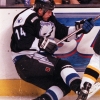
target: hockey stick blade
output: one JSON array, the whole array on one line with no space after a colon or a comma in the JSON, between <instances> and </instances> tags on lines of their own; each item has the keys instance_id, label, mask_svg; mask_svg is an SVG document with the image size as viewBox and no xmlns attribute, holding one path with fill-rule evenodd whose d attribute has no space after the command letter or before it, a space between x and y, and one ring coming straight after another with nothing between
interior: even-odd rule
<instances>
[{"instance_id":1,"label":"hockey stick blade","mask_svg":"<svg viewBox=\"0 0 100 100\"><path fill-rule=\"evenodd\" d=\"M78 32L82 30L82 28L79 29L73 32L61 40L57 42L57 46L58 45L64 41L65 40L74 35ZM94 21L94 22L100 18L100 14L99 16L95 17L93 21Z\"/></svg>"},{"instance_id":2,"label":"hockey stick blade","mask_svg":"<svg viewBox=\"0 0 100 100\"><path fill-rule=\"evenodd\" d=\"M96 82L90 89L87 99L91 98L94 94L100 90L100 82Z\"/></svg>"}]
</instances>

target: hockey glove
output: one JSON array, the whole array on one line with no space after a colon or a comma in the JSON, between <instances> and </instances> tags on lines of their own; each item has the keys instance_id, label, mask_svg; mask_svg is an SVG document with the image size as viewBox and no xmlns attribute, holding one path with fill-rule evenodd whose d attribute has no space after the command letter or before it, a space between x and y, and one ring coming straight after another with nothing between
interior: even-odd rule
<instances>
[{"instance_id":1,"label":"hockey glove","mask_svg":"<svg viewBox=\"0 0 100 100\"><path fill-rule=\"evenodd\" d=\"M76 21L75 23L75 27L77 31L80 27L81 28L83 29L81 31L77 33L77 35L82 33L85 34L89 32L94 26L94 22L93 22L92 18L90 18L86 20Z\"/></svg>"},{"instance_id":2,"label":"hockey glove","mask_svg":"<svg viewBox=\"0 0 100 100\"><path fill-rule=\"evenodd\" d=\"M81 28L82 28L83 24L84 24L85 20L78 20L80 21L76 21L75 24L75 29L77 30ZM83 32L84 31L80 31L76 33L76 37L77 36Z\"/></svg>"},{"instance_id":3,"label":"hockey glove","mask_svg":"<svg viewBox=\"0 0 100 100\"><path fill-rule=\"evenodd\" d=\"M94 23L92 18L88 18L90 19L85 20L85 22L84 22L82 27L83 31L84 35L85 34L91 31L91 30L94 26Z\"/></svg>"},{"instance_id":4,"label":"hockey glove","mask_svg":"<svg viewBox=\"0 0 100 100\"><path fill-rule=\"evenodd\" d=\"M44 51L50 54L52 54L58 49L57 45L55 41L50 39L41 37L39 40L38 47L39 45L40 50Z\"/></svg>"}]
</instances>

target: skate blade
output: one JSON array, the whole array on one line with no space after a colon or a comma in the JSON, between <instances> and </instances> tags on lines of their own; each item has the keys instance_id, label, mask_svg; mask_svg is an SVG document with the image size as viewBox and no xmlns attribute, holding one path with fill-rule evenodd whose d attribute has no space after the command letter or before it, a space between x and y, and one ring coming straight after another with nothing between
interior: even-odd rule
<instances>
[{"instance_id":1,"label":"skate blade","mask_svg":"<svg viewBox=\"0 0 100 100\"><path fill-rule=\"evenodd\" d=\"M88 95L87 99L88 99L93 96L96 92L100 90L100 82L98 82L94 84L91 88Z\"/></svg>"}]
</instances>

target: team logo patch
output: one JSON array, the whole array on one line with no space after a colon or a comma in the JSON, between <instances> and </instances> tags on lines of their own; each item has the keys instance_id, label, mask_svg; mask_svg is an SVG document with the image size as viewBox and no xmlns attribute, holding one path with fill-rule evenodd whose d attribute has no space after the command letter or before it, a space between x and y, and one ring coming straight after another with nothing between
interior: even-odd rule
<instances>
[{"instance_id":1,"label":"team logo patch","mask_svg":"<svg viewBox=\"0 0 100 100\"><path fill-rule=\"evenodd\" d=\"M24 20L21 18L22 17L18 18L17 22L18 20L18 23L20 23Z\"/></svg>"},{"instance_id":2,"label":"team logo patch","mask_svg":"<svg viewBox=\"0 0 100 100\"><path fill-rule=\"evenodd\" d=\"M47 67L45 69L46 72L50 72L51 68Z\"/></svg>"}]
</instances>

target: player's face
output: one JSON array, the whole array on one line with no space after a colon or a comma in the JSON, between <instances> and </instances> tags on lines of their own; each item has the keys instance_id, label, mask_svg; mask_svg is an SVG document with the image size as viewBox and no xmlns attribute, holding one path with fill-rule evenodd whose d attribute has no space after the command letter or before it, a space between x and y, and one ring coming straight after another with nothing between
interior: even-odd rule
<instances>
[{"instance_id":1,"label":"player's face","mask_svg":"<svg viewBox=\"0 0 100 100\"><path fill-rule=\"evenodd\" d=\"M43 16L43 20L45 21L49 21L47 20L51 17L49 16L52 16L52 10L48 10Z\"/></svg>"},{"instance_id":2,"label":"player's face","mask_svg":"<svg viewBox=\"0 0 100 100\"><path fill-rule=\"evenodd\" d=\"M48 21L49 17L52 15L52 10L49 10L44 14L44 10L43 9L39 9L38 14L39 16L42 16L44 21ZM43 14L44 14L44 15Z\"/></svg>"}]
</instances>

